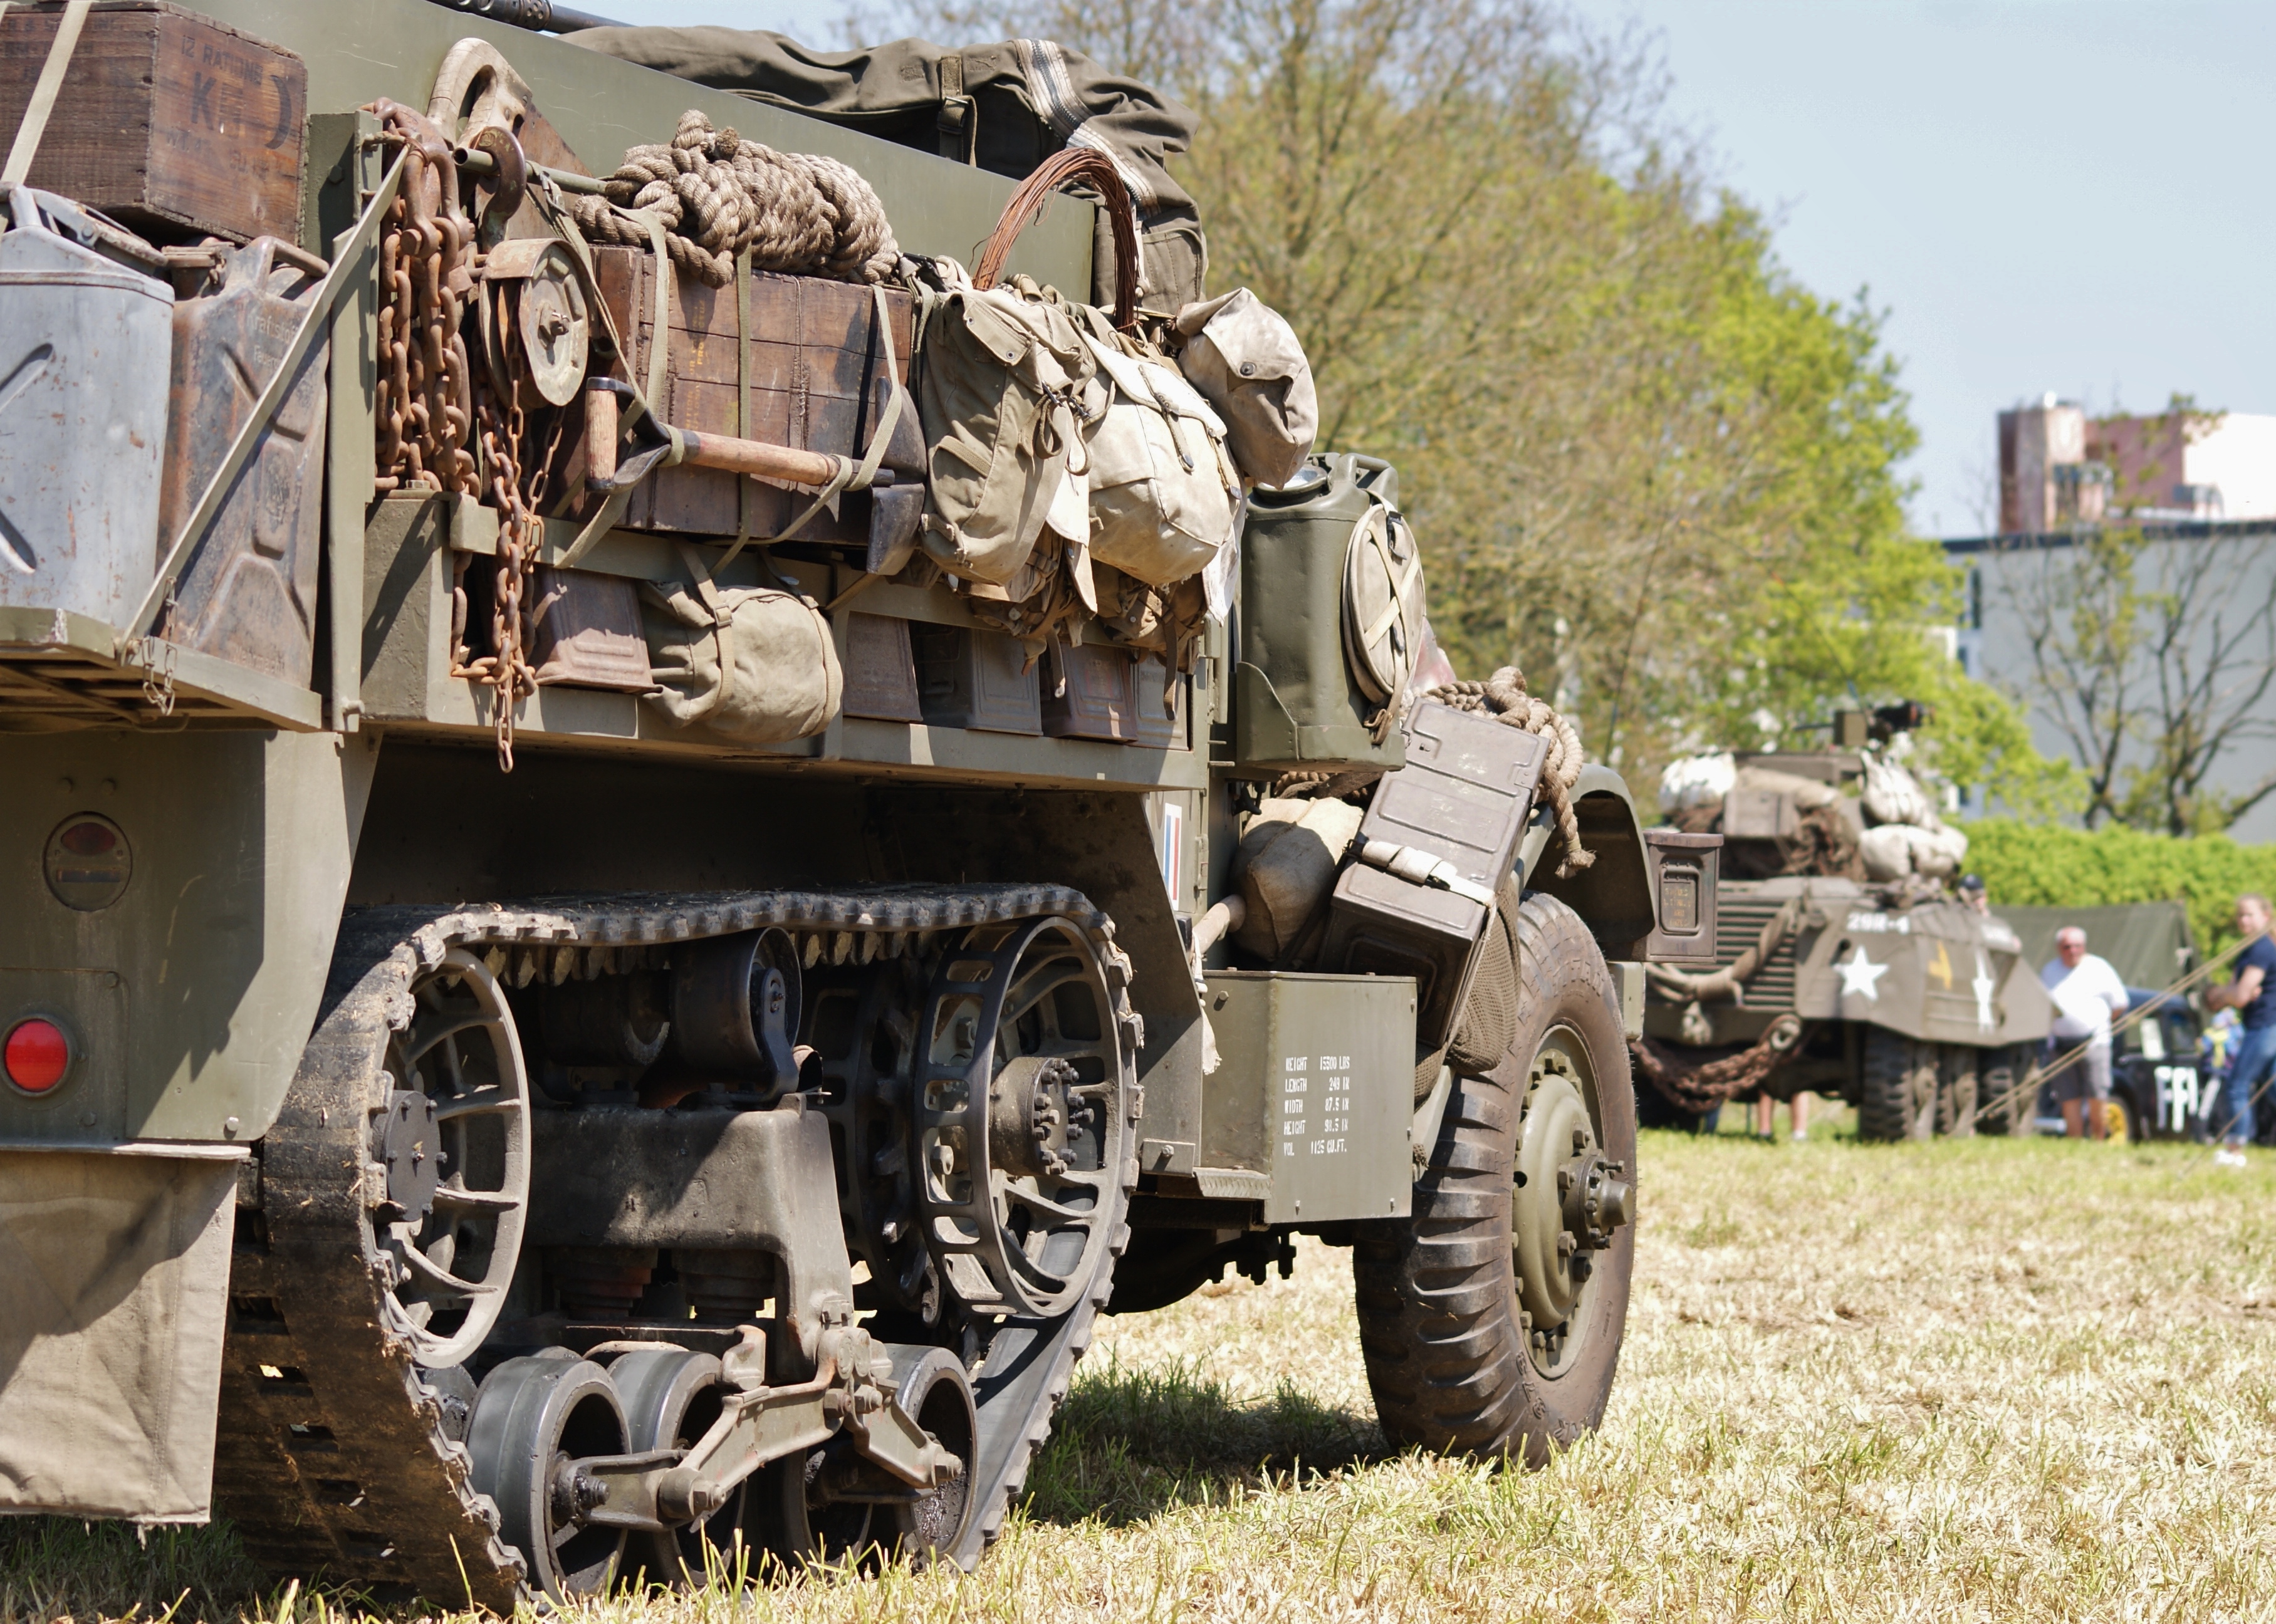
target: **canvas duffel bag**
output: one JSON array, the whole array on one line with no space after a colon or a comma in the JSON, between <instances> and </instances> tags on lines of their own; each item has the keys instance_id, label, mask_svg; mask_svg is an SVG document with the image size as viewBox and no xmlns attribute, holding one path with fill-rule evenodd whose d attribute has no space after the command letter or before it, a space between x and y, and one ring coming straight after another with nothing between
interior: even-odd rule
<instances>
[{"instance_id":1,"label":"canvas duffel bag","mask_svg":"<svg viewBox=\"0 0 2276 1624\"><path fill-rule=\"evenodd\" d=\"M642 618L656 691L648 695L677 725L702 725L745 743L778 743L820 734L839 711L844 679L827 618L813 601L794 592L772 588L718 588L691 549L682 547L693 584L669 588L644 584Z\"/></svg>"}]
</instances>

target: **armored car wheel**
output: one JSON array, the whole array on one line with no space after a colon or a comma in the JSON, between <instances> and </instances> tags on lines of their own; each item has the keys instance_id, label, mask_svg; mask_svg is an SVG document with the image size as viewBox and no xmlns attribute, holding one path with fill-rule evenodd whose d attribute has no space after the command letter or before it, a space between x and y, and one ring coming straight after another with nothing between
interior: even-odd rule
<instances>
[{"instance_id":1,"label":"armored car wheel","mask_svg":"<svg viewBox=\"0 0 2276 1624\"><path fill-rule=\"evenodd\" d=\"M1878 1026L1865 1028L1857 1110L1860 1138L1886 1142L1931 1139L1938 1127L1940 1072L1937 1045L1921 1043Z\"/></svg>"},{"instance_id":2,"label":"armored car wheel","mask_svg":"<svg viewBox=\"0 0 2276 1624\"><path fill-rule=\"evenodd\" d=\"M1969 1045L1945 1044L1939 1055L1935 1130L1939 1136L1967 1137L1975 1135L1983 1052Z\"/></svg>"},{"instance_id":3,"label":"armored car wheel","mask_svg":"<svg viewBox=\"0 0 2276 1624\"><path fill-rule=\"evenodd\" d=\"M1634 1252L1635 1109L1617 992L1598 948L1578 916L1559 900L1529 893L1519 911L1515 1037L1501 1063L1485 1076L1458 1077L1427 1166L1415 1186L1412 1219L1379 1226L1354 1248L1362 1348L1381 1424L1392 1443L1443 1451L1506 1453L1537 1466L1600 1421L1622 1344Z\"/></svg>"},{"instance_id":4,"label":"armored car wheel","mask_svg":"<svg viewBox=\"0 0 2276 1624\"><path fill-rule=\"evenodd\" d=\"M2031 1072L2031 1056L2027 1047L2013 1045L1984 1051L1980 1063L1978 1095L1983 1116L1981 1126L1989 1132L2019 1137L2029 1136L2034 1130L2037 1103L2037 1084L2027 1082Z\"/></svg>"}]
</instances>

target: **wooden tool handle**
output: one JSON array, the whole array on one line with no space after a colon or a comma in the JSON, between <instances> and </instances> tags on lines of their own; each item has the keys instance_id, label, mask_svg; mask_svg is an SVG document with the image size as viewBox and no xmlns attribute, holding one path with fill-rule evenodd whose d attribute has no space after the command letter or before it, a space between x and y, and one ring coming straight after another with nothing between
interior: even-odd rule
<instances>
[{"instance_id":1,"label":"wooden tool handle","mask_svg":"<svg viewBox=\"0 0 2276 1624\"><path fill-rule=\"evenodd\" d=\"M596 486L605 486L614 481L618 467L618 445L619 431L619 408L616 394L605 389L590 389L586 391L588 478Z\"/></svg>"},{"instance_id":2,"label":"wooden tool handle","mask_svg":"<svg viewBox=\"0 0 2276 1624\"><path fill-rule=\"evenodd\" d=\"M830 484L838 474L838 459L826 454L770 444L682 429L683 462L704 467L819 487Z\"/></svg>"}]
</instances>

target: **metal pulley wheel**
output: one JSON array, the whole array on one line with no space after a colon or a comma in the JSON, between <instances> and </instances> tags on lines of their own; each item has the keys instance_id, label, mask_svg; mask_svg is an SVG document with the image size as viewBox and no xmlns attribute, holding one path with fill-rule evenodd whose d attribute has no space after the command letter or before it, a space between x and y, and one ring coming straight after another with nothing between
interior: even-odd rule
<instances>
[{"instance_id":1,"label":"metal pulley wheel","mask_svg":"<svg viewBox=\"0 0 2276 1624\"><path fill-rule=\"evenodd\" d=\"M1425 610L1422 563L1418 542L1401 514L1377 501L1355 527L1346 555L1343 616L1344 650L1354 679L1368 699L1379 703L1394 701L1404 694L1420 654Z\"/></svg>"},{"instance_id":2,"label":"metal pulley wheel","mask_svg":"<svg viewBox=\"0 0 2276 1624\"><path fill-rule=\"evenodd\" d=\"M523 1554L531 1586L559 1600L610 1589L622 1570L627 1537L625 1529L587 1524L579 1519L604 1499L604 1486L574 1467L577 1459L626 1453L626 1421L616 1390L604 1369L561 1347L540 1355L507 1360L492 1370L482 1385L467 1438L474 1487L494 1500L500 1514L499 1535Z\"/></svg>"},{"instance_id":3,"label":"metal pulley wheel","mask_svg":"<svg viewBox=\"0 0 2276 1624\"><path fill-rule=\"evenodd\" d=\"M1127 1061L1104 967L1085 934L1068 920L1054 918L975 929L945 954L926 1002L913 1080L922 1231L947 1284L972 1313L1055 1318L1077 1303L1107 1255L1116 1222L1128 1127Z\"/></svg>"},{"instance_id":4,"label":"metal pulley wheel","mask_svg":"<svg viewBox=\"0 0 2276 1624\"><path fill-rule=\"evenodd\" d=\"M577 269L567 249L555 239L535 238L505 240L488 250L482 273L488 283L518 283L511 307L528 381L543 401L558 407L576 399L585 380L590 349L590 310ZM502 363L498 335L487 330L484 337L491 345L494 363Z\"/></svg>"}]
</instances>

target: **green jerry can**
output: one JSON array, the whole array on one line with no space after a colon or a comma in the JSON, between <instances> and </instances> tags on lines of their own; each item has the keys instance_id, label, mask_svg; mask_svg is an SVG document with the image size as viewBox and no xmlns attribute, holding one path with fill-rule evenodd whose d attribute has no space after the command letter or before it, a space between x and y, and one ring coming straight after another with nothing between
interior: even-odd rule
<instances>
[{"instance_id":1,"label":"green jerry can","mask_svg":"<svg viewBox=\"0 0 2276 1624\"><path fill-rule=\"evenodd\" d=\"M1283 488L1254 489L1241 543L1241 591L1233 701L1234 755L1239 770L1259 777L1285 771L1401 767L1405 759L1401 731L1372 725L1383 705L1370 700L1350 667L1344 629L1351 552L1372 509L1397 506L1397 471L1377 458L1339 454L1312 458Z\"/></svg>"}]
</instances>

